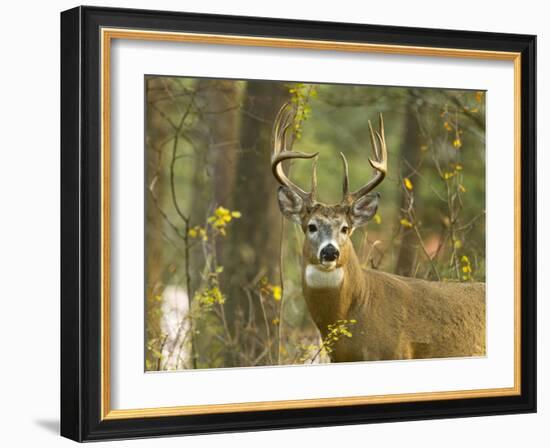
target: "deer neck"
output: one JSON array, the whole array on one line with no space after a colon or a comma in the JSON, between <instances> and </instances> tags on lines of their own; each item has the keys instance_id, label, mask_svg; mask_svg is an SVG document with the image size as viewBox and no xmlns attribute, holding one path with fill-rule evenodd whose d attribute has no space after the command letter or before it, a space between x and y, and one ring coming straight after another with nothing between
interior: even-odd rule
<instances>
[{"instance_id":1,"label":"deer neck","mask_svg":"<svg viewBox=\"0 0 550 448\"><path fill-rule=\"evenodd\" d=\"M302 271L304 297L314 321L322 332L331 324L341 319L348 319L350 309L355 301L362 297L366 293L365 277L354 249L351 244L342 255L341 263L338 267L330 271L325 271L317 266L309 263L307 257L304 257L303 273Z\"/></svg>"}]
</instances>

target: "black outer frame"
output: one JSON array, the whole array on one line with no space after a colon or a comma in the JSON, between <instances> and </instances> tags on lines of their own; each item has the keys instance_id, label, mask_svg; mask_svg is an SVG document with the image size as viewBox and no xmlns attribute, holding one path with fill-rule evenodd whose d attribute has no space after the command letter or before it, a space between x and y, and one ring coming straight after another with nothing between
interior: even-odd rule
<instances>
[{"instance_id":1,"label":"black outer frame","mask_svg":"<svg viewBox=\"0 0 550 448\"><path fill-rule=\"evenodd\" d=\"M321 22L124 9L78 7L61 13L61 435L77 441L151 437L155 436L288 428L536 412L536 82L536 36L525 35ZM100 27L242 35L266 37L307 39L517 52L521 53L521 293L521 395L516 396L317 408L115 420L100 420L100 334L101 278L100 227L101 223L100 180Z\"/></svg>"}]
</instances>

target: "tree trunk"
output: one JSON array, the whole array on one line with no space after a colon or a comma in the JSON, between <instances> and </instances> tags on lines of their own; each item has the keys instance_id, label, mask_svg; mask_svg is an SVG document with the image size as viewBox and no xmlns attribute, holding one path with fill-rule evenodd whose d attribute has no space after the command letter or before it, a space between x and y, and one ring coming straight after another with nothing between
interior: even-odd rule
<instances>
[{"instance_id":1,"label":"tree trunk","mask_svg":"<svg viewBox=\"0 0 550 448\"><path fill-rule=\"evenodd\" d=\"M227 323L234 337L235 347L227 354L225 362L227 366L271 364L276 357L275 329L272 323L270 297L260 297L258 284L263 277L271 284L278 284L279 260L279 242L281 227L281 218L276 197L277 185L270 171L271 133L274 119L280 107L289 98L287 88L280 83L248 81L244 94L241 121L241 151L238 160L233 194L231 200L231 209L240 211L242 216L229 230L224 258L223 286L228 298L225 306Z\"/></svg>"},{"instance_id":2,"label":"tree trunk","mask_svg":"<svg viewBox=\"0 0 550 448\"><path fill-rule=\"evenodd\" d=\"M208 216L212 214L216 208L221 206L228 208L234 186L238 154L240 150L239 130L242 83L231 80L222 80L202 79L197 82L195 102L198 108L199 120L194 132L198 146L195 150L196 161L194 165L192 206L193 216L193 225L204 227ZM212 354L217 351L212 347L218 341L212 341L212 332L199 328L199 333L195 336L197 363L202 366L210 366L218 360L223 361L220 356ZM191 257L194 266L204 266L206 261L201 243L192 248ZM218 263L223 266L223 256L226 238L219 237L213 242ZM202 269L193 269L192 274L192 281L196 292L204 281ZM206 319L201 321L199 325L209 326L211 322Z\"/></svg>"},{"instance_id":3,"label":"tree trunk","mask_svg":"<svg viewBox=\"0 0 550 448\"><path fill-rule=\"evenodd\" d=\"M418 164L420 159L420 130L417 118L417 106L415 101L416 97L413 90L409 90L405 98L405 123L401 147L401 159L409 162L402 164L402 173L410 173ZM418 243L417 237L413 229L406 228L402 237L395 269L395 274L406 276L413 276L418 253L417 249ZM402 190L401 205L402 210L409 208L409 195L401 185ZM419 184L414 182L414 176L410 174L410 178L414 186L414 207L418 207L419 194L418 190ZM407 174L402 174L405 178Z\"/></svg>"},{"instance_id":4,"label":"tree trunk","mask_svg":"<svg viewBox=\"0 0 550 448\"><path fill-rule=\"evenodd\" d=\"M235 177L238 152L240 148L239 135L240 108L239 107L241 87L238 82L231 80L218 80L202 79L197 84L197 92L196 102L199 108L200 120L199 128L194 131L200 135L196 140L203 144L198 148L194 185L193 213L198 217L203 217L211 206L225 205L228 201L228 195L232 190Z\"/></svg>"}]
</instances>

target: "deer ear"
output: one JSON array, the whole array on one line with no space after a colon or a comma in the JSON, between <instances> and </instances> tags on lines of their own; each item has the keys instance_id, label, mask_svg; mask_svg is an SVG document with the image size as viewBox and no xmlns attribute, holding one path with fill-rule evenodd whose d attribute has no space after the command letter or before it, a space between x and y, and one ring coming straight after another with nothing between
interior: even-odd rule
<instances>
[{"instance_id":1,"label":"deer ear","mask_svg":"<svg viewBox=\"0 0 550 448\"><path fill-rule=\"evenodd\" d=\"M359 198L354 202L350 208L349 214L353 227L358 227L364 225L373 218L376 213L378 207L378 203L380 196L378 192L373 194L368 194Z\"/></svg>"},{"instance_id":2,"label":"deer ear","mask_svg":"<svg viewBox=\"0 0 550 448\"><path fill-rule=\"evenodd\" d=\"M303 199L289 188L285 186L280 186L277 193L278 199L279 207L283 215L288 219L300 225L301 225L301 217L304 206L304 202Z\"/></svg>"}]
</instances>

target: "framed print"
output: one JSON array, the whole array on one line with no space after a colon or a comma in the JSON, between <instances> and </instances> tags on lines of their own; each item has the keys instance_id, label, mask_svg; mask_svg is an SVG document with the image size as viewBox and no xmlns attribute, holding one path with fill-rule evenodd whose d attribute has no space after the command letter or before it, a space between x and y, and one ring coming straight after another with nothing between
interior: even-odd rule
<instances>
[{"instance_id":1,"label":"framed print","mask_svg":"<svg viewBox=\"0 0 550 448\"><path fill-rule=\"evenodd\" d=\"M536 343L535 36L86 7L80 7L61 13L62 329L61 434L76 441L536 412Z\"/></svg>"}]
</instances>

